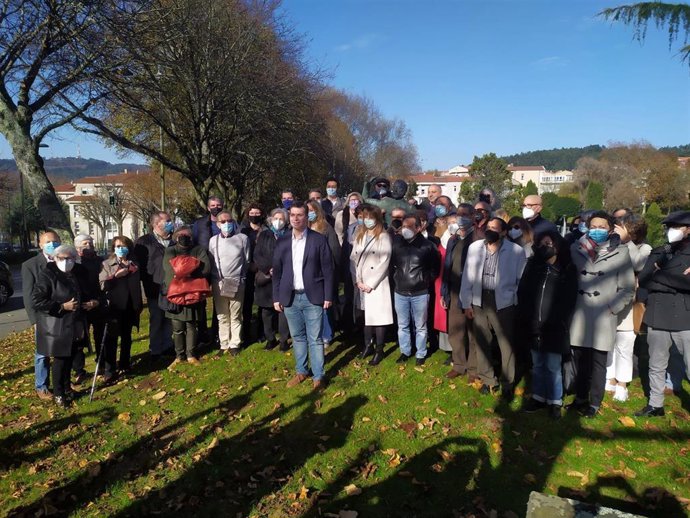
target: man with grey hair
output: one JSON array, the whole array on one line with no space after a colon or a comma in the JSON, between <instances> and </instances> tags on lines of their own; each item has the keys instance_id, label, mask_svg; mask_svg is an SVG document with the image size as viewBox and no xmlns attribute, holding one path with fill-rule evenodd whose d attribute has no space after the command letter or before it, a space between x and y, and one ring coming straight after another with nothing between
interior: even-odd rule
<instances>
[{"instance_id":1,"label":"man with grey hair","mask_svg":"<svg viewBox=\"0 0 690 518\"><path fill-rule=\"evenodd\" d=\"M83 266L87 273L87 280L88 286L92 289L95 296L100 299L101 293L99 275L103 258L97 255L95 249L93 239L90 235L84 234L78 234L74 239L74 245L78 255L76 260ZM100 311L90 311L86 314L87 320L87 337L90 326L93 330L94 341L97 352L102 343L105 324ZM85 356L83 347L77 347L72 364L72 369L76 376L74 383L80 385L89 378L85 368Z\"/></svg>"},{"instance_id":2,"label":"man with grey hair","mask_svg":"<svg viewBox=\"0 0 690 518\"><path fill-rule=\"evenodd\" d=\"M158 299L163 281L163 256L166 248L174 245L172 234L174 226L168 213L162 211L153 213L150 219L151 232L139 238L135 243L133 256L138 265L150 315L149 344L150 355L153 360L173 353L172 334L172 329L170 320L166 318L165 313L158 305Z\"/></svg>"}]
</instances>

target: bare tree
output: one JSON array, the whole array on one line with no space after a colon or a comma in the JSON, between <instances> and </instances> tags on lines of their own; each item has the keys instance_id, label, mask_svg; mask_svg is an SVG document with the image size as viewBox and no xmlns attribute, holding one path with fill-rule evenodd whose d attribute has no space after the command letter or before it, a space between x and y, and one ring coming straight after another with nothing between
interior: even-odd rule
<instances>
[{"instance_id":1,"label":"bare tree","mask_svg":"<svg viewBox=\"0 0 690 518\"><path fill-rule=\"evenodd\" d=\"M91 87L93 75L104 68L117 69L117 53L110 50L114 40L108 36L109 21L116 18L117 3L106 0L0 0L0 133L8 140L19 171L23 176L45 223L71 236L71 231L68 219L63 212L46 173L39 151L44 138L52 131L71 122L88 111L102 96Z\"/></svg>"},{"instance_id":2,"label":"bare tree","mask_svg":"<svg viewBox=\"0 0 690 518\"><path fill-rule=\"evenodd\" d=\"M98 191L93 195L89 196L89 199L79 204L78 210L83 217L98 228L100 238L97 244L99 249L104 249L106 242L106 233L110 220L111 209L109 198L102 191Z\"/></svg>"}]
</instances>

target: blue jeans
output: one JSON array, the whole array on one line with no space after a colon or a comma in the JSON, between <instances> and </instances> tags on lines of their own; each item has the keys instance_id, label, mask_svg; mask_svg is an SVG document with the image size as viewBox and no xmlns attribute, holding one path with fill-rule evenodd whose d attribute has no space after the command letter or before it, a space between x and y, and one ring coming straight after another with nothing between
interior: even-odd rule
<instances>
[{"instance_id":1,"label":"blue jeans","mask_svg":"<svg viewBox=\"0 0 690 518\"><path fill-rule=\"evenodd\" d=\"M411 357L411 324L414 323L415 333L416 358L426 358L427 324L427 315L429 298L428 294L424 294L416 296L405 296L394 292L394 303L398 321L398 339L401 353Z\"/></svg>"},{"instance_id":2,"label":"blue jeans","mask_svg":"<svg viewBox=\"0 0 690 518\"><path fill-rule=\"evenodd\" d=\"M531 350L533 369L533 391L532 398L540 402L549 404L562 406L563 400L562 359L562 354Z\"/></svg>"},{"instance_id":3,"label":"blue jeans","mask_svg":"<svg viewBox=\"0 0 690 518\"><path fill-rule=\"evenodd\" d=\"M314 380L322 380L324 373L324 347L322 337L324 307L310 303L305 293L295 293L292 305L284 308L285 315L287 319L290 332L293 339L293 347L297 374L308 375L308 367L307 360L309 359Z\"/></svg>"},{"instance_id":4,"label":"blue jeans","mask_svg":"<svg viewBox=\"0 0 690 518\"><path fill-rule=\"evenodd\" d=\"M49 381L50 363L50 358L35 351L35 386L36 390L48 390L50 379Z\"/></svg>"}]
</instances>

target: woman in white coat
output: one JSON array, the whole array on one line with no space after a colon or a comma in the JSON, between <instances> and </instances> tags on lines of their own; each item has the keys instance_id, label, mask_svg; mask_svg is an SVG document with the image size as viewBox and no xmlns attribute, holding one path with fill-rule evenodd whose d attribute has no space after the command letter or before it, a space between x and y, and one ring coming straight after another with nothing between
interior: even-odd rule
<instances>
[{"instance_id":1,"label":"woman in white coat","mask_svg":"<svg viewBox=\"0 0 690 518\"><path fill-rule=\"evenodd\" d=\"M392 250L391 238L384 228L382 211L377 207L366 204L362 210L363 224L357 228L350 257L354 283L356 288L355 307L364 313L364 330L365 348L359 357L364 358L376 352L368 364L377 365L382 361L386 326L393 324L393 312L389 276L389 266Z\"/></svg>"}]
</instances>

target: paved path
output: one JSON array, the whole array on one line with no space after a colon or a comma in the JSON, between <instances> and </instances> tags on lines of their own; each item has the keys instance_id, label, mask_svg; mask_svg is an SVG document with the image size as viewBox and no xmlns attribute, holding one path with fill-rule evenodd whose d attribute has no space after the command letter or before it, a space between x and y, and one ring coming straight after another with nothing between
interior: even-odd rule
<instances>
[{"instance_id":1,"label":"paved path","mask_svg":"<svg viewBox=\"0 0 690 518\"><path fill-rule=\"evenodd\" d=\"M0 341L13 332L20 332L31 326L30 325L27 314L24 308L22 296L22 290L20 270L20 266L11 266L15 291L13 295L6 304L0 307Z\"/></svg>"}]
</instances>

